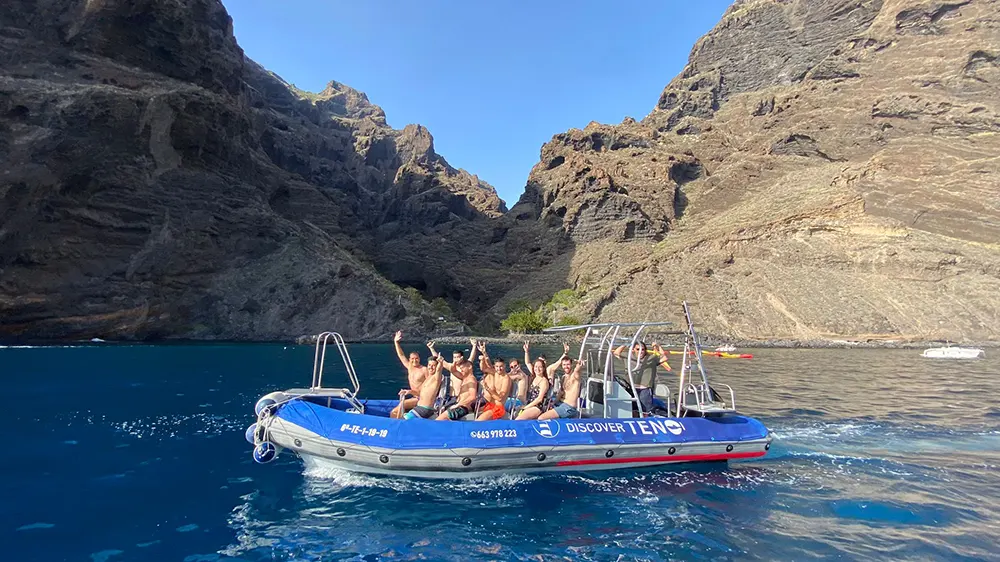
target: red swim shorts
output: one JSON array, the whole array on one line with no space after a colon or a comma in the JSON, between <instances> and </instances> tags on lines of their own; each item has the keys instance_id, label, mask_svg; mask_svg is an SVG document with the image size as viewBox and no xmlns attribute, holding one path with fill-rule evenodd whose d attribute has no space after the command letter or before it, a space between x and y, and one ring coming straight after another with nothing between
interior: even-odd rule
<instances>
[{"instance_id":1,"label":"red swim shorts","mask_svg":"<svg viewBox=\"0 0 1000 562\"><path fill-rule=\"evenodd\" d=\"M492 419L502 419L506 412L504 405L501 403L486 403L482 408L481 414L482 413L488 412L492 413Z\"/></svg>"}]
</instances>

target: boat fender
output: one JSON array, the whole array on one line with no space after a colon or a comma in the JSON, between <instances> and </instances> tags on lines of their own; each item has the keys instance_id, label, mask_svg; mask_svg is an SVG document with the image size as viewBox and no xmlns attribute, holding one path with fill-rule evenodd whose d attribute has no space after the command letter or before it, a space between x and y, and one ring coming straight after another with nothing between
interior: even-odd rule
<instances>
[{"instance_id":1,"label":"boat fender","mask_svg":"<svg viewBox=\"0 0 1000 562\"><path fill-rule=\"evenodd\" d=\"M270 442L264 441L256 446L253 452L253 458L257 463L264 464L271 462L277 457L278 453L277 447Z\"/></svg>"},{"instance_id":2,"label":"boat fender","mask_svg":"<svg viewBox=\"0 0 1000 562\"><path fill-rule=\"evenodd\" d=\"M248 443L252 445L256 445L255 436L257 429L257 423L253 423L246 429L245 433L245 437Z\"/></svg>"},{"instance_id":3,"label":"boat fender","mask_svg":"<svg viewBox=\"0 0 1000 562\"><path fill-rule=\"evenodd\" d=\"M263 410L273 405L287 400L287 396L284 392L276 391L268 394L259 399L255 405L254 410L258 418Z\"/></svg>"}]
</instances>

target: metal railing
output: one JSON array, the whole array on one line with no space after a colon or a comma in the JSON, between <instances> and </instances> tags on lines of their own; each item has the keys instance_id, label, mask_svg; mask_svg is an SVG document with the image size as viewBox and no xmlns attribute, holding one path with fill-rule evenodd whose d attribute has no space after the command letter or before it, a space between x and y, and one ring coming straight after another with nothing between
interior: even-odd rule
<instances>
[{"instance_id":1,"label":"metal railing","mask_svg":"<svg viewBox=\"0 0 1000 562\"><path fill-rule=\"evenodd\" d=\"M697 384L689 383L683 389L679 402L679 407L694 409L700 411L704 411L713 408L726 411L735 410L735 397L733 389L729 385L723 384L717 386L724 387L729 390L730 400L728 404L724 401L720 405L713 395L713 388L705 384ZM688 400L691 395L695 400L695 404L691 405Z\"/></svg>"},{"instance_id":2,"label":"metal railing","mask_svg":"<svg viewBox=\"0 0 1000 562\"><path fill-rule=\"evenodd\" d=\"M585 330L577 360L588 357L587 378L580 401L581 411L585 408L594 415L596 406L591 399L596 386L602 386L603 404L603 416L607 417L609 413L609 402L634 404L633 412L642 417L647 414L639 397L639 390L636 386L636 375L644 360L634 349L644 334L684 335L684 348L677 388L677 399L672 399L670 384L666 384L666 396L657 395L656 376L650 390L654 397L666 398L666 411L680 417L696 410L714 412L735 411L735 394L729 385L718 385L729 390L730 400L729 405L714 392L709 383L703 360L702 347L695 328L688 303L683 301L682 306L685 325L683 330L650 330L656 327L673 326L670 322L597 323L555 327L546 329L546 333L562 333ZM625 364L625 372L615 373L614 354L616 344L629 346L627 356L622 358ZM614 386L616 379L619 386L629 385L631 392L622 392ZM689 404L687 397L690 391L696 404Z\"/></svg>"},{"instance_id":3,"label":"metal railing","mask_svg":"<svg viewBox=\"0 0 1000 562\"><path fill-rule=\"evenodd\" d=\"M353 389L342 389L347 400L360 412L364 412L364 407L357 398L360 390L360 383L345 341L338 332L322 332L317 337L314 358L314 364L311 385L311 390L323 390L322 381L324 372L327 343L332 338L342 359Z\"/></svg>"}]
</instances>

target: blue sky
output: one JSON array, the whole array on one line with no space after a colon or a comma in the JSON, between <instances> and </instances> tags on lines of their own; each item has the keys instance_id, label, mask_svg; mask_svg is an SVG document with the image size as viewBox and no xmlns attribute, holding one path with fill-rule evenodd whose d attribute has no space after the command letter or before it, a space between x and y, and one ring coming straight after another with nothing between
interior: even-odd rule
<instances>
[{"instance_id":1,"label":"blue sky","mask_svg":"<svg viewBox=\"0 0 1000 562\"><path fill-rule=\"evenodd\" d=\"M302 89L319 92L331 78L365 92L371 101L385 110L389 124L397 129L414 122L426 126L435 138L435 150L456 167L464 168L495 186L509 207L520 197L530 169L538 160L540 147L554 135L590 122L617 123L627 116L641 119L653 108L663 87L683 68L694 42L715 25L732 0L509 0L504 2L481 0L223 0L234 20L235 34L248 56Z\"/></svg>"}]
</instances>

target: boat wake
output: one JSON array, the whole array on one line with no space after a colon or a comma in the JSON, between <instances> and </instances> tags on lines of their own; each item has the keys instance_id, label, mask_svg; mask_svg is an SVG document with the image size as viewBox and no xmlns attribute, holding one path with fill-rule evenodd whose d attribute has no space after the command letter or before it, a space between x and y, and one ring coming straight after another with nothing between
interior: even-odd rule
<instances>
[{"instance_id":1,"label":"boat wake","mask_svg":"<svg viewBox=\"0 0 1000 562\"><path fill-rule=\"evenodd\" d=\"M306 486L313 492L329 492L344 488L377 488L401 492L426 491L430 489L443 489L453 493L475 492L477 493L510 490L541 479L541 476L525 474L504 474L447 480L430 480L386 475L373 475L350 471L320 463L308 462L303 473L306 478Z\"/></svg>"}]
</instances>

